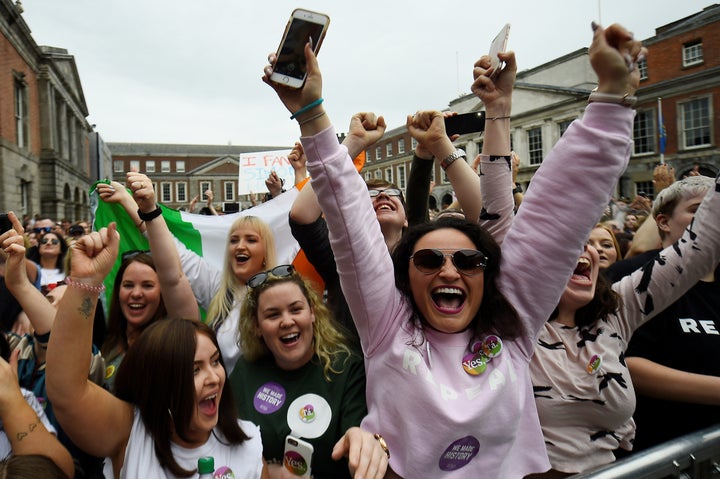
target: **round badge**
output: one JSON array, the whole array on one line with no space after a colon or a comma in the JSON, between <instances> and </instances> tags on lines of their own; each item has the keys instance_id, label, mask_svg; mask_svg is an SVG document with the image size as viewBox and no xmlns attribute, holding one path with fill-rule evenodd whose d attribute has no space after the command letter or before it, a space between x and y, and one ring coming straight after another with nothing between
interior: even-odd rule
<instances>
[{"instance_id":1,"label":"round badge","mask_svg":"<svg viewBox=\"0 0 720 479\"><path fill-rule=\"evenodd\" d=\"M480 352L482 348L483 344L480 340L477 340L473 342L471 346L471 352L476 353Z\"/></svg>"},{"instance_id":2,"label":"round badge","mask_svg":"<svg viewBox=\"0 0 720 479\"><path fill-rule=\"evenodd\" d=\"M474 376L482 374L487 368L487 358L484 354L480 353L470 353L465 355L462 362L463 367L466 372L467 373Z\"/></svg>"},{"instance_id":3,"label":"round badge","mask_svg":"<svg viewBox=\"0 0 720 479\"><path fill-rule=\"evenodd\" d=\"M467 465L478 453L480 445L479 440L472 436L466 436L455 441L449 445L442 455L439 461L439 468L443 471L453 471L461 468Z\"/></svg>"},{"instance_id":4,"label":"round badge","mask_svg":"<svg viewBox=\"0 0 720 479\"><path fill-rule=\"evenodd\" d=\"M325 433L330 424L333 412L330 407L329 403L322 397L316 394L309 393L301 396L292 401L288 407L287 412L287 422L293 435L307 439L311 439L319 437Z\"/></svg>"},{"instance_id":5,"label":"round badge","mask_svg":"<svg viewBox=\"0 0 720 479\"><path fill-rule=\"evenodd\" d=\"M315 410L313 404L308 404L301 408L300 413L300 420L305 423L309 423L315 420Z\"/></svg>"},{"instance_id":6,"label":"round badge","mask_svg":"<svg viewBox=\"0 0 720 479\"><path fill-rule=\"evenodd\" d=\"M587 372L591 374L595 373L600 367L602 361L601 356L597 355L593 355L590 360L586 368Z\"/></svg>"},{"instance_id":7,"label":"round badge","mask_svg":"<svg viewBox=\"0 0 720 479\"><path fill-rule=\"evenodd\" d=\"M493 358L499 355L502 351L502 342L499 336L493 335L488 335L484 340L482 344L482 349L485 355L489 358Z\"/></svg>"},{"instance_id":8,"label":"round badge","mask_svg":"<svg viewBox=\"0 0 720 479\"><path fill-rule=\"evenodd\" d=\"M274 413L280 409L286 400L286 393L284 387L278 383L274 382L269 382L260 386L255 393L253 400L253 405L256 411L262 414L270 414Z\"/></svg>"}]
</instances>

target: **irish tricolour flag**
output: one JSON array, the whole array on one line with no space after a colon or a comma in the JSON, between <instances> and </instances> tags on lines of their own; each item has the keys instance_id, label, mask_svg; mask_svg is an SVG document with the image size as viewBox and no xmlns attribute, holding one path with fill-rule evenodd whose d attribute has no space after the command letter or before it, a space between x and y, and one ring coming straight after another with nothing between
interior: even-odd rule
<instances>
[{"instance_id":1,"label":"irish tricolour flag","mask_svg":"<svg viewBox=\"0 0 720 479\"><path fill-rule=\"evenodd\" d=\"M222 271L226 250L227 237L230 226L239 216L256 215L269 224L274 232L279 264L294 264L306 276L315 272L308 271L302 255L298 255L299 247L291 233L288 222L289 210L298 193L297 188L292 188L275 198L252 208L236 213L218 216L210 216L188 213L161 206L164 218L174 236L189 249L201 256L218 270ZM94 215L94 229L98 230L115 221L120 235L120 252L115 265L105 281L107 302L109 302L117 271L120 266L123 252L135 250L149 250L148 241L139 231L130 217L119 204L103 202L93 186L90 191L91 205Z\"/></svg>"}]
</instances>

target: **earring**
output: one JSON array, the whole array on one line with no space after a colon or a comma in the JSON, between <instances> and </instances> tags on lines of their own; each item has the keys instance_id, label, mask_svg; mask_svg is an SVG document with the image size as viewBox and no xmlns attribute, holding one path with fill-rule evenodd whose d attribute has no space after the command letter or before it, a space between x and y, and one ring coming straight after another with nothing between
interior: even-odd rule
<instances>
[{"instance_id":1,"label":"earring","mask_svg":"<svg viewBox=\"0 0 720 479\"><path fill-rule=\"evenodd\" d=\"M266 262L267 261L263 260L262 265L262 267L266 267Z\"/></svg>"}]
</instances>

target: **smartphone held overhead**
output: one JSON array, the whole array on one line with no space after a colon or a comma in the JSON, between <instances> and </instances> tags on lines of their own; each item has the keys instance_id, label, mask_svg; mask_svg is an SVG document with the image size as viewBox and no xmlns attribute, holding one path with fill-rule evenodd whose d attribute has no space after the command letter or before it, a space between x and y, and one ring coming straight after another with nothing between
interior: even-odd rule
<instances>
[{"instance_id":1,"label":"smartphone held overhead","mask_svg":"<svg viewBox=\"0 0 720 479\"><path fill-rule=\"evenodd\" d=\"M507 22L493 40L490 46L489 53L491 64L491 71L490 78L494 77L504 68L504 63L498 57L498 53L506 51L509 36L510 24Z\"/></svg>"},{"instance_id":2,"label":"smartphone held overhead","mask_svg":"<svg viewBox=\"0 0 720 479\"><path fill-rule=\"evenodd\" d=\"M7 214L6 213L2 213L1 215L0 213L0 234L4 233L9 230L13 228L12 224Z\"/></svg>"},{"instance_id":3,"label":"smartphone held overhead","mask_svg":"<svg viewBox=\"0 0 720 479\"><path fill-rule=\"evenodd\" d=\"M273 66L273 72L269 79L275 82L293 88L299 88L303 86L307 75L306 63L304 53L305 45L309 42L315 54L317 55L329 25L330 20L327 15L302 9L297 9L292 12L276 54L276 60Z\"/></svg>"},{"instance_id":4,"label":"smartphone held overhead","mask_svg":"<svg viewBox=\"0 0 720 479\"><path fill-rule=\"evenodd\" d=\"M460 135L470 133L475 133L484 131L485 125L485 114L484 110L479 112L471 112L447 117L444 119L446 133L449 137L456 134Z\"/></svg>"}]
</instances>

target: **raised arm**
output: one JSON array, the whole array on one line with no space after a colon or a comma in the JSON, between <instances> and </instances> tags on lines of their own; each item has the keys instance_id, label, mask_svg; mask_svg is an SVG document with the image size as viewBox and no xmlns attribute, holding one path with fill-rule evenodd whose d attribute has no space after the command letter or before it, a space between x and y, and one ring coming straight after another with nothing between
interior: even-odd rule
<instances>
[{"instance_id":1,"label":"raised arm","mask_svg":"<svg viewBox=\"0 0 720 479\"><path fill-rule=\"evenodd\" d=\"M133 196L138 206L138 211L146 215L145 226L149 243L161 288L163 298L169 318L182 318L199 319L199 309L189 282L183 271L174 239L161 213L150 220L154 212L161 208L156 203L155 192L151 181L146 175L130 171L127 175L127 183L133 192Z\"/></svg>"},{"instance_id":2,"label":"raised arm","mask_svg":"<svg viewBox=\"0 0 720 479\"><path fill-rule=\"evenodd\" d=\"M215 208L213 203L214 201L214 194L212 190L209 189L204 192L206 199L206 207L210 210L211 214L217 216L218 214Z\"/></svg>"},{"instance_id":3,"label":"raised arm","mask_svg":"<svg viewBox=\"0 0 720 479\"><path fill-rule=\"evenodd\" d=\"M592 228L608 203L611 192L627 165L631 151L634 111L619 103L635 94L639 79L636 67L631 75L632 62L636 62L641 54L641 45L623 27L613 26L605 30L596 26L590 52L590 61L598 75L600 96L594 95L582 118L574 122L546 158L536 174L503 244L502 270L500 284L508 299L526 320L526 327L530 333L526 354L531 355L535 343L534 337L555 308L571 274L577 263L578 252L582 249ZM557 217L572 218L572 221L556 222ZM632 59L629 66L626 58Z\"/></svg>"},{"instance_id":4,"label":"raised arm","mask_svg":"<svg viewBox=\"0 0 720 479\"><path fill-rule=\"evenodd\" d=\"M66 280L69 286L60 302L48 347L46 366L46 382L48 397L52 403L56 417L73 443L86 452L97 457L113 457L121 460L131 430L133 418L133 405L114 397L111 393L89 381L87 375L90 365L90 357L87 353L92 344L92 322L99 295L103 289L103 280L112 267L118 254L119 237L114 222L108 227L81 237L74 245L70 274Z\"/></svg>"},{"instance_id":5,"label":"raised arm","mask_svg":"<svg viewBox=\"0 0 720 479\"><path fill-rule=\"evenodd\" d=\"M56 310L37 288L33 285L27 275L26 259L25 257L24 230L18 218L12 211L7 214L14 228L0 236L0 241L4 250L8 256L6 261L5 282L8 289L17 300L28 317L33 327L36 336L42 336L50 332L55 316ZM41 363L44 358L37 358Z\"/></svg>"},{"instance_id":6,"label":"raised arm","mask_svg":"<svg viewBox=\"0 0 720 479\"><path fill-rule=\"evenodd\" d=\"M34 410L25 399L18 384L17 372L19 350L15 350L11 356L9 363L0 357L0 419L11 446L13 455L40 455L48 457L70 478L74 477L74 464L71 455L53 434L49 432Z\"/></svg>"}]
</instances>

